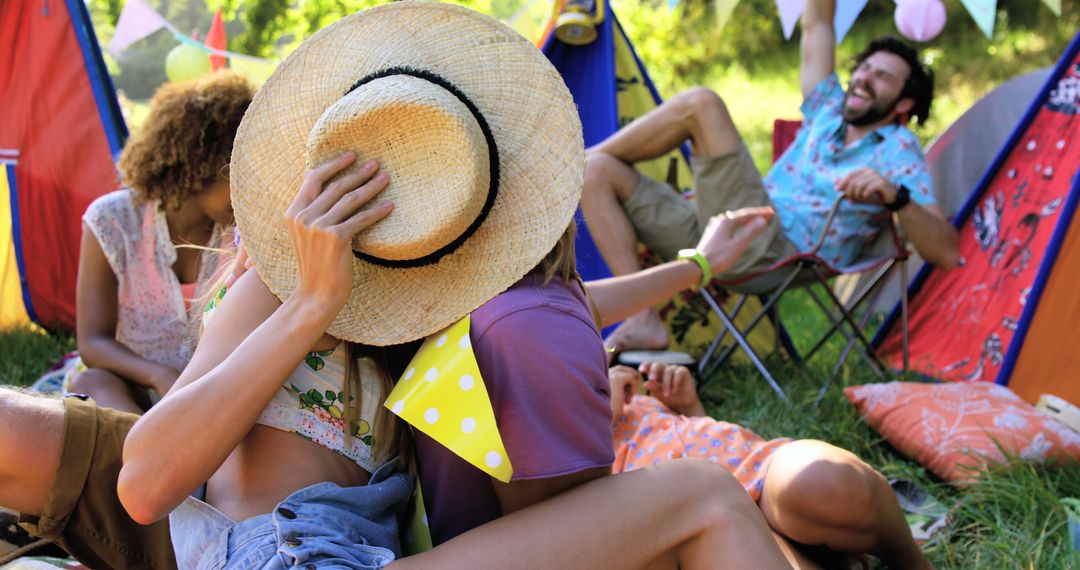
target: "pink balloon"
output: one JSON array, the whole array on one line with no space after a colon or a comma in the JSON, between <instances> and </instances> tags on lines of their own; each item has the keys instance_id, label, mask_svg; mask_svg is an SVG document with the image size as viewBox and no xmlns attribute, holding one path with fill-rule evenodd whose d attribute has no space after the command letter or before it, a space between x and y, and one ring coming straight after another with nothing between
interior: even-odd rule
<instances>
[{"instance_id":1,"label":"pink balloon","mask_svg":"<svg viewBox=\"0 0 1080 570\"><path fill-rule=\"evenodd\" d=\"M895 22L898 29L903 36L909 39L922 42L930 40L940 34L944 27L946 19L946 10L941 0L898 0L895 15Z\"/></svg>"}]
</instances>

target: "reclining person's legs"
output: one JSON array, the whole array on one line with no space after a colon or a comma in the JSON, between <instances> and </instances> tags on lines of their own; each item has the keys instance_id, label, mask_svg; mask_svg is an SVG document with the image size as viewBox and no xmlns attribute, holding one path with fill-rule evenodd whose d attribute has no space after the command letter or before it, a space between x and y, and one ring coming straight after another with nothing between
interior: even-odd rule
<instances>
[{"instance_id":1,"label":"reclining person's legs","mask_svg":"<svg viewBox=\"0 0 1080 570\"><path fill-rule=\"evenodd\" d=\"M641 184L641 176L631 167L634 163L663 155L690 138L696 156L720 156L734 152L742 142L723 101L711 91L698 87L679 94L630 124L587 152L587 163L581 207L596 243L614 275L629 274L641 269L637 260L635 231L666 230L679 232L679 238L688 239L687 247L692 244L700 233L700 228L691 228L684 232L677 228L637 228L620 205L628 202ZM657 225L673 221L665 218L652 222Z\"/></svg>"},{"instance_id":2,"label":"reclining person's legs","mask_svg":"<svg viewBox=\"0 0 1080 570\"><path fill-rule=\"evenodd\" d=\"M673 259L680 249L693 247L711 216L741 207L770 205L759 174L742 141L725 104L714 92L698 87L679 94L594 147L588 150L584 189L581 206L594 241L614 275L623 275L641 270L635 246L639 240L664 259ZM692 142L694 155L692 163L698 198L696 204L684 200L664 183L638 174L632 166L635 162L662 156L688 139ZM630 317L607 341L607 345L623 348L664 348L667 344L666 328L654 309ZM781 237L778 222L774 219L730 273L737 276L795 251L793 247L771 251L776 246L790 245Z\"/></svg>"},{"instance_id":3,"label":"reclining person's legs","mask_svg":"<svg viewBox=\"0 0 1080 570\"><path fill-rule=\"evenodd\" d=\"M859 553L868 552L882 559L891 568L932 568L915 543L895 497L883 476L852 453L821 441L802 440L787 444L776 451L769 464L759 505L770 526L791 540L808 545L821 545L838 552Z\"/></svg>"},{"instance_id":4,"label":"reclining person's legs","mask_svg":"<svg viewBox=\"0 0 1080 570\"><path fill-rule=\"evenodd\" d=\"M726 105L718 95L704 87L695 87L675 95L650 112L637 119L588 151L607 154L629 164L658 157L674 149L688 139L691 143L693 154L697 156L720 156L734 151L741 142L741 138L734 124Z\"/></svg>"}]
</instances>

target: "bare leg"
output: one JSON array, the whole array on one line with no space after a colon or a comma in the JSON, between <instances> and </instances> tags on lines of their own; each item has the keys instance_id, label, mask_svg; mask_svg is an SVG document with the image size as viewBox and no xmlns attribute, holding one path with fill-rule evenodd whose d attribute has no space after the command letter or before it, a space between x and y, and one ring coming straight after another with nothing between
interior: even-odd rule
<instances>
[{"instance_id":1,"label":"bare leg","mask_svg":"<svg viewBox=\"0 0 1080 570\"><path fill-rule=\"evenodd\" d=\"M146 410L137 404L132 391L138 388L116 375L103 369L89 368L75 376L71 381L69 391L91 397L99 406L142 415Z\"/></svg>"},{"instance_id":2,"label":"bare leg","mask_svg":"<svg viewBox=\"0 0 1080 570\"><path fill-rule=\"evenodd\" d=\"M685 459L637 471L597 479L528 508L479 527L427 552L392 563L392 570L415 568L719 568L789 568L759 513L735 479L718 467L701 461Z\"/></svg>"},{"instance_id":3,"label":"bare leg","mask_svg":"<svg viewBox=\"0 0 1080 570\"><path fill-rule=\"evenodd\" d=\"M588 151L581 207L594 242L614 275L624 275L641 270L637 255L637 237L630 220L621 205L627 201L636 189L640 176L632 167L632 163L661 156L690 138L695 155L716 156L733 152L741 140L725 104L716 94L704 88L697 87L678 94ZM668 346L667 330L656 311L650 309L628 318L607 340L607 346L622 349L659 349Z\"/></svg>"},{"instance_id":4,"label":"bare leg","mask_svg":"<svg viewBox=\"0 0 1080 570\"><path fill-rule=\"evenodd\" d=\"M822 570L823 567L819 564L812 560L793 543L773 530L772 533L773 538L780 550L794 570Z\"/></svg>"},{"instance_id":5,"label":"bare leg","mask_svg":"<svg viewBox=\"0 0 1080 570\"><path fill-rule=\"evenodd\" d=\"M38 516L42 513L54 476L59 465L64 431L64 405L60 400L38 397L0 388L0 416L2 423L0 432L0 505L23 513Z\"/></svg>"},{"instance_id":6,"label":"bare leg","mask_svg":"<svg viewBox=\"0 0 1080 570\"><path fill-rule=\"evenodd\" d=\"M911 537L910 530L895 498L883 476L850 452L820 441L802 440L786 445L778 450L770 463L759 505L771 527L792 540L809 545L822 545L834 551L852 553L869 553L882 559L890 568L923 569L932 567Z\"/></svg>"},{"instance_id":7,"label":"bare leg","mask_svg":"<svg viewBox=\"0 0 1080 570\"><path fill-rule=\"evenodd\" d=\"M589 152L601 152L615 157L629 164L662 156L690 138L693 153L698 156L717 156L729 153L736 149L741 139L723 100L713 92L703 87L695 87L676 95L653 110L632 122L601 143L591 148Z\"/></svg>"},{"instance_id":8,"label":"bare leg","mask_svg":"<svg viewBox=\"0 0 1080 570\"><path fill-rule=\"evenodd\" d=\"M600 252L614 275L624 275L634 273L641 269L637 253L638 240L634 229L621 204L627 200L637 186L640 176L633 168L620 160L604 153L590 153L587 159L585 186L595 191L583 193L581 207L591 234ZM650 309L636 314L627 319L606 341L608 348L625 349L663 349L669 344L666 328L656 311Z\"/></svg>"}]
</instances>

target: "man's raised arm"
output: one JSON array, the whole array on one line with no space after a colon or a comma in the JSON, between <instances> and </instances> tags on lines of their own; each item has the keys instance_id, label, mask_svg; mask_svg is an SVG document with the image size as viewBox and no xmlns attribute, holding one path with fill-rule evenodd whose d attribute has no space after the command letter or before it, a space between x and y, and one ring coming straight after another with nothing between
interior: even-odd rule
<instances>
[{"instance_id":1,"label":"man's raised arm","mask_svg":"<svg viewBox=\"0 0 1080 570\"><path fill-rule=\"evenodd\" d=\"M835 0L807 0L802 17L801 56L800 76L802 93L804 98L823 80L835 72L835 34L833 22L835 11Z\"/></svg>"}]
</instances>

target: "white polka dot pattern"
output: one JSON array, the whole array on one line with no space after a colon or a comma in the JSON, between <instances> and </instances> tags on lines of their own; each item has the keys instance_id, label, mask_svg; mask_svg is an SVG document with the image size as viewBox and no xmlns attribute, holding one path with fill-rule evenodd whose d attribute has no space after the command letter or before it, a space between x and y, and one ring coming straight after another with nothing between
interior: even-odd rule
<instances>
[{"instance_id":1,"label":"white polka dot pattern","mask_svg":"<svg viewBox=\"0 0 1080 570\"><path fill-rule=\"evenodd\" d=\"M495 421L494 412L470 342L468 333L471 320L468 316L457 323L429 337L421 347L385 404L399 417L486 473L501 481L508 482L513 471ZM415 370L424 370L423 381L415 377Z\"/></svg>"}]
</instances>

